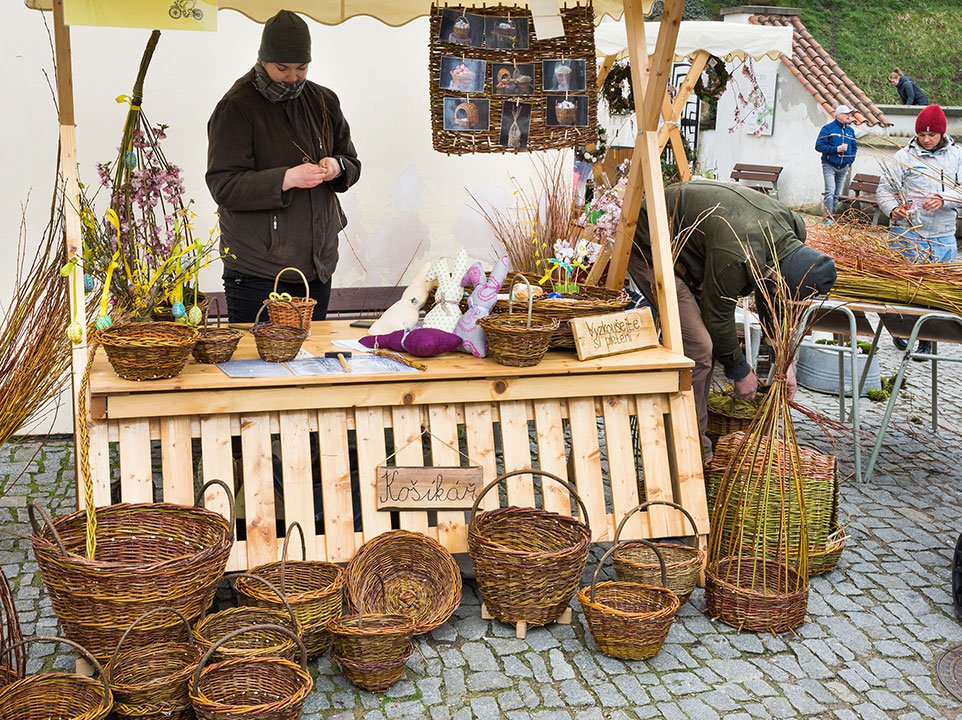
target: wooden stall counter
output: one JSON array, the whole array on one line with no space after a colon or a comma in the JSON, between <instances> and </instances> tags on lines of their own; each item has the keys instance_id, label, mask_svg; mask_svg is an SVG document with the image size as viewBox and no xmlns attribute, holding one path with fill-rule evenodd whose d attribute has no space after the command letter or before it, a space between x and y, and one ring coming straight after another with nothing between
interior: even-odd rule
<instances>
[{"instance_id":1,"label":"wooden stall counter","mask_svg":"<svg viewBox=\"0 0 962 720\"><path fill-rule=\"evenodd\" d=\"M364 540L395 527L427 533L453 552L466 552L467 510L478 487L467 488L450 507L379 509L392 503L378 493L378 467L447 468L479 465L484 484L506 471L535 466L573 482L585 504L595 541L611 540L617 521L640 501L659 499L677 501L694 515L700 535L707 534L708 520L700 458L689 449L699 447L697 421L690 395L690 359L659 347L581 362L571 352L551 351L537 367L515 368L457 353L423 360L427 369L413 373L297 375L232 379L217 367L190 362L180 376L167 380L131 383L114 374L101 351L91 372L91 461L96 503L161 501L190 504L196 487L209 478L233 480L242 521L230 568L240 569L277 559L284 526L297 519L306 531L308 558L345 562ZM529 506L538 499L549 510L572 513L570 493L559 484L525 475L507 481L506 503ZM657 505L629 520L623 538L691 536L682 513ZM317 356L337 350L332 341L356 339L363 333L345 321L316 322L303 348ZM233 359L257 358L252 338L243 338ZM210 491L208 506L226 512L225 499ZM497 507L499 496L492 491L482 500L482 507Z\"/></svg>"}]
</instances>

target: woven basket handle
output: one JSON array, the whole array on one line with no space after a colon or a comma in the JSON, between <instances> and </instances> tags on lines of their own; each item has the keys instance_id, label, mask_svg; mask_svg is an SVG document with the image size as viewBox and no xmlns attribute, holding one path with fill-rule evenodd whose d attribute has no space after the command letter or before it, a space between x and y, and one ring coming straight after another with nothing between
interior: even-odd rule
<instances>
[{"instance_id":1,"label":"woven basket handle","mask_svg":"<svg viewBox=\"0 0 962 720\"><path fill-rule=\"evenodd\" d=\"M526 285L528 289L527 327L530 328L532 324L533 300L533 295L530 281L523 275L519 273L512 278L511 285L511 291L509 292L508 313L512 315L514 298L514 285L516 280L520 278Z\"/></svg>"},{"instance_id":2,"label":"woven basket handle","mask_svg":"<svg viewBox=\"0 0 962 720\"><path fill-rule=\"evenodd\" d=\"M283 626L268 623L250 626L233 631L220 639L206 652L196 667L193 677L193 687L195 692L199 692L198 686L202 672L213 655L223 644L232 639L247 632L269 630L283 634L292 639L296 642L300 651L302 669L307 670L307 650L301 638L296 634Z\"/></svg>"},{"instance_id":3,"label":"woven basket handle","mask_svg":"<svg viewBox=\"0 0 962 720\"><path fill-rule=\"evenodd\" d=\"M283 547L280 570L280 591L284 593L286 565L288 557L288 551L289 543L293 530L297 530L300 536L302 551L302 559L306 562L306 542L303 529L299 522L293 520L288 527L285 536Z\"/></svg>"},{"instance_id":4,"label":"woven basket handle","mask_svg":"<svg viewBox=\"0 0 962 720\"><path fill-rule=\"evenodd\" d=\"M79 652L83 657L99 675L105 691L105 701L109 701L112 696L108 681L102 666L93 655L82 646L75 642L65 638L49 636L34 636L25 638L0 649L0 656L27 644L37 642L42 642L61 643L69 645Z\"/></svg>"},{"instance_id":5,"label":"woven basket handle","mask_svg":"<svg viewBox=\"0 0 962 720\"><path fill-rule=\"evenodd\" d=\"M692 527L696 538L699 534L698 528L692 515L685 508L678 504L670 501L662 500L652 500L639 505L627 512L619 523L614 538L614 543L618 544L620 535L628 519L634 514L638 512L642 512L650 506L655 505L663 505L672 507L680 511L685 515Z\"/></svg>"},{"instance_id":6,"label":"woven basket handle","mask_svg":"<svg viewBox=\"0 0 962 720\"><path fill-rule=\"evenodd\" d=\"M474 523L475 518L480 502L489 490L511 477L527 474L536 475L549 478L565 486L575 498L581 510L582 518L582 522L590 529L588 514L586 507L576 490L575 486L571 483L549 472L535 469L522 469L509 472L497 478L483 488L481 492L477 495L471 511L469 525Z\"/></svg>"},{"instance_id":7,"label":"woven basket handle","mask_svg":"<svg viewBox=\"0 0 962 720\"><path fill-rule=\"evenodd\" d=\"M387 606L385 583L381 574L375 571L366 579L362 587L358 605L358 629L362 629L364 621L365 609L364 605L367 597L367 589L372 580L376 578L379 584L381 591L381 606L385 613L389 612Z\"/></svg>"},{"instance_id":8,"label":"woven basket handle","mask_svg":"<svg viewBox=\"0 0 962 720\"><path fill-rule=\"evenodd\" d=\"M216 329L220 329L221 325L221 309L220 304L219 297L214 297L211 303L213 307L216 319ZM209 312L205 318L205 327L209 326L210 313Z\"/></svg>"},{"instance_id":9,"label":"woven basket handle","mask_svg":"<svg viewBox=\"0 0 962 720\"><path fill-rule=\"evenodd\" d=\"M224 481L217 479L213 479L206 482L198 492L195 497L194 507L201 507L201 503L207 490L213 485L217 485L223 489L227 497L230 509L229 527L230 537L233 542L234 537L236 521L235 502L233 494L228 486Z\"/></svg>"},{"instance_id":10,"label":"woven basket handle","mask_svg":"<svg viewBox=\"0 0 962 720\"><path fill-rule=\"evenodd\" d=\"M607 552L602 556L597 565L593 575L589 598L593 604L595 601L595 594L598 575L605 562L622 543L614 542ZM667 587L667 574L666 565L662 554L655 544L647 540L635 541L651 548L655 553L660 563L662 579L661 587Z\"/></svg>"},{"instance_id":11,"label":"woven basket handle","mask_svg":"<svg viewBox=\"0 0 962 720\"><path fill-rule=\"evenodd\" d=\"M238 579L243 578L254 579L267 587L278 596L291 618L294 627L300 630L300 625L296 617L292 608L283 593L273 584L265 578L249 573L238 573L233 579L235 583Z\"/></svg>"},{"instance_id":12,"label":"woven basket handle","mask_svg":"<svg viewBox=\"0 0 962 720\"><path fill-rule=\"evenodd\" d=\"M296 272L301 278L305 287L305 298L309 300L310 298L310 291L309 284L304 273L295 267L287 267L279 271L275 277L275 281L273 290L276 294L280 277L285 273L289 271Z\"/></svg>"},{"instance_id":13,"label":"woven basket handle","mask_svg":"<svg viewBox=\"0 0 962 720\"><path fill-rule=\"evenodd\" d=\"M129 626L120 639L112 655L107 667L110 673L114 672L116 662L122 645L136 626L149 617L163 613L173 614L180 620L185 631L188 644L193 641L190 624L186 617L179 611L174 608L165 606L155 608L144 613Z\"/></svg>"},{"instance_id":14,"label":"woven basket handle","mask_svg":"<svg viewBox=\"0 0 962 720\"><path fill-rule=\"evenodd\" d=\"M39 536L43 530L38 524L34 513L40 513L42 519L47 528L49 528L60 551L65 556L69 554L55 525L49 514L43 507L32 501L27 504L28 515L35 535Z\"/></svg>"}]
</instances>

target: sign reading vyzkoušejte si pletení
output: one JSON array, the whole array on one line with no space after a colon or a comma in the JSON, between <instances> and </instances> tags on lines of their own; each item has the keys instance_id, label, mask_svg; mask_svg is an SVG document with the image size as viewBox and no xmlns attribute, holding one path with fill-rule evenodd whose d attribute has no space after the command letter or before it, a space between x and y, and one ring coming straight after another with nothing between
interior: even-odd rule
<instances>
[{"instance_id":1,"label":"sign reading vyzkou\u0161ejte si pleten\u00ed","mask_svg":"<svg viewBox=\"0 0 962 720\"><path fill-rule=\"evenodd\" d=\"M217 31L217 0L64 0L64 20L66 25L123 27L174 30Z\"/></svg>"},{"instance_id":2,"label":"sign reading vyzkou\u0161ejte si pleten\u00ed","mask_svg":"<svg viewBox=\"0 0 962 720\"><path fill-rule=\"evenodd\" d=\"M584 360L654 347L659 344L651 310L647 307L609 314L574 318L570 321L579 360Z\"/></svg>"},{"instance_id":3,"label":"sign reading vyzkou\u0161ejte si pleten\u00ed","mask_svg":"<svg viewBox=\"0 0 962 720\"><path fill-rule=\"evenodd\" d=\"M417 510L432 509L447 510L472 509L477 492L482 488L482 470L479 466L461 467L391 467L382 465L377 467L377 510Z\"/></svg>"}]
</instances>

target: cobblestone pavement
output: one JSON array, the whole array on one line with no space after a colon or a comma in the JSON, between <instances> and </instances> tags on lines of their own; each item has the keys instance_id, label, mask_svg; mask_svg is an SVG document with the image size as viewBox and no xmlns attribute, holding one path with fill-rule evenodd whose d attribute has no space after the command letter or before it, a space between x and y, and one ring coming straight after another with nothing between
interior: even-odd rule
<instances>
[{"instance_id":1,"label":"cobblestone pavement","mask_svg":"<svg viewBox=\"0 0 962 720\"><path fill-rule=\"evenodd\" d=\"M480 619L477 587L466 581L463 603L451 621L427 636L409 662L405 677L383 696L360 692L348 684L326 656L313 669L317 682L303 715L310 718L459 718L531 718L535 720L653 718L705 720L763 718L897 718L901 720L960 717L962 706L943 689L933 671L941 652L962 642L962 628L953 615L950 574L953 547L962 526L960 497L962 368L949 362L941 364L940 429L933 434L929 427L928 364L911 364L908 396L900 401L876 477L867 485L849 479L842 488L844 521L851 537L837 571L812 581L808 620L794 635L740 633L705 616L701 589L681 610L661 653L649 662L621 662L596 654L579 607L572 625L533 629L525 640L514 639L514 628ZM57 626L28 542L5 533L29 534L24 500L39 497L55 515L71 510L75 503L71 445L67 437L40 445L31 441L10 443L0 450L0 477L18 473L26 466L26 476L0 500L0 562L13 585L25 633L56 634ZM31 648L29 669L73 666L67 650L44 644ZM865 460L885 406L865 402ZM799 401L829 413L838 412L836 399L801 390ZM806 441L830 452L832 445L807 421L801 421L799 431ZM889 343L880 351L883 375L893 373L899 357ZM837 449L844 474L853 472L851 442L842 438Z\"/></svg>"}]
</instances>

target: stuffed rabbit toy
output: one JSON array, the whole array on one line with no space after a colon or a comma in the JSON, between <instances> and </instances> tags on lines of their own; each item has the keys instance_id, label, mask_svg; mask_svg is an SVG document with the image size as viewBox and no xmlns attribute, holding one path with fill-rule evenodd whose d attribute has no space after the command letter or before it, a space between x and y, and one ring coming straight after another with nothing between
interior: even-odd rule
<instances>
[{"instance_id":1,"label":"stuffed rabbit toy","mask_svg":"<svg viewBox=\"0 0 962 720\"><path fill-rule=\"evenodd\" d=\"M462 286L475 288L468 299L469 310L457 321L455 332L463 341L459 349L463 352L478 357L485 357L487 353L487 340L484 330L476 324L479 319L489 315L497 300L497 295L510 269L510 260L506 254L498 260L487 280L479 262L472 266L463 277L461 282Z\"/></svg>"},{"instance_id":2,"label":"stuffed rabbit toy","mask_svg":"<svg viewBox=\"0 0 962 720\"><path fill-rule=\"evenodd\" d=\"M450 266L447 258L442 258L437 261L428 273L426 280L436 280L435 305L427 314L423 322L423 327L443 330L449 333L453 333L461 314L459 304L463 295L461 280L468 269L467 252L462 249Z\"/></svg>"}]
</instances>

